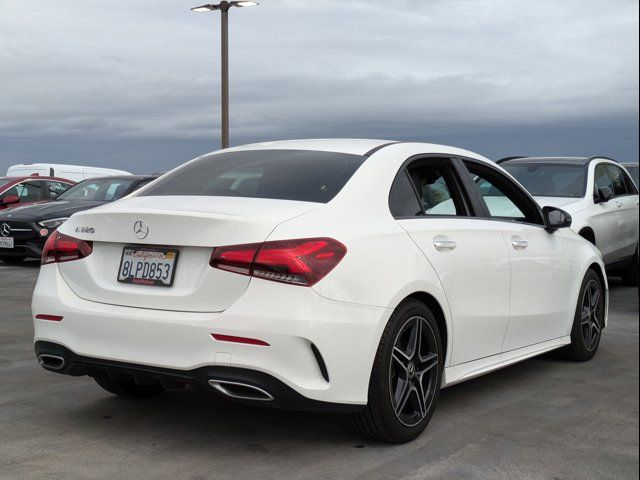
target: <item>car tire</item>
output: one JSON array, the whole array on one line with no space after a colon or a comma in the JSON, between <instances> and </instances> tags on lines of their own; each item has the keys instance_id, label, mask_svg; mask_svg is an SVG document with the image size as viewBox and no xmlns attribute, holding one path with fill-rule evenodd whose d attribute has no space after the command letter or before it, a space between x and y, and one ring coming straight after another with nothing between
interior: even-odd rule
<instances>
[{"instance_id":1,"label":"car tire","mask_svg":"<svg viewBox=\"0 0 640 480\"><path fill-rule=\"evenodd\" d=\"M602 331L604 327L605 305L605 291L602 281L597 273L593 270L588 270L582 283L575 312L571 335L571 343L558 351L561 357L569 360L582 362L591 360L596 354L600 344Z\"/></svg>"},{"instance_id":2,"label":"car tire","mask_svg":"<svg viewBox=\"0 0 640 480\"><path fill-rule=\"evenodd\" d=\"M164 391L163 387L159 385L140 385L135 383L131 380L115 380L104 374L102 375L98 375L93 377L96 383L105 390L110 393L126 398L134 398L138 399L155 397L163 393Z\"/></svg>"},{"instance_id":3,"label":"car tire","mask_svg":"<svg viewBox=\"0 0 640 480\"><path fill-rule=\"evenodd\" d=\"M390 318L382 336L375 358L372 370L368 394L368 403L363 410L352 415L354 426L362 433L375 440L390 443L403 443L413 440L423 432L430 420L435 410L439 396L444 362L442 342L437 322L431 310L422 302L411 299L400 304Z\"/></svg>"},{"instance_id":4,"label":"car tire","mask_svg":"<svg viewBox=\"0 0 640 480\"><path fill-rule=\"evenodd\" d=\"M18 264L25 260L26 256L0 256L0 261L1 261L8 264Z\"/></svg>"},{"instance_id":5,"label":"car tire","mask_svg":"<svg viewBox=\"0 0 640 480\"><path fill-rule=\"evenodd\" d=\"M630 286L638 286L639 282L639 267L638 246L634 255L629 265L625 269L622 273L622 279L624 284Z\"/></svg>"}]
</instances>

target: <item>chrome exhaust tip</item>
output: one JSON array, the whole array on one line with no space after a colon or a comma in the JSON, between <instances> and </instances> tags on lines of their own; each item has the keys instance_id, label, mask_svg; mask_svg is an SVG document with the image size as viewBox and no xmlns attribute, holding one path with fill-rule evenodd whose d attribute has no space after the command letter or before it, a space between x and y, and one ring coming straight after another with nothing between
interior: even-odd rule
<instances>
[{"instance_id":1,"label":"chrome exhaust tip","mask_svg":"<svg viewBox=\"0 0 640 480\"><path fill-rule=\"evenodd\" d=\"M276 399L267 391L259 387L241 382L212 379L208 381L209 385L224 395L234 399L258 401L272 401Z\"/></svg>"},{"instance_id":2,"label":"chrome exhaust tip","mask_svg":"<svg viewBox=\"0 0 640 480\"><path fill-rule=\"evenodd\" d=\"M63 369L66 363L65 359L60 356L48 354L40 354L38 357L39 364L43 367L47 369L54 370L59 370Z\"/></svg>"}]
</instances>

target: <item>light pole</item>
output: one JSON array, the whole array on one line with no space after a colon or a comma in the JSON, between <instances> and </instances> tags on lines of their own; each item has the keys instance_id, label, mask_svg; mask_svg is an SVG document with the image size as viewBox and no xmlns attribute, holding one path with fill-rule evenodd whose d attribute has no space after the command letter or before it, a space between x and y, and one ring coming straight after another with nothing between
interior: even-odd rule
<instances>
[{"instance_id":1,"label":"light pole","mask_svg":"<svg viewBox=\"0 0 640 480\"><path fill-rule=\"evenodd\" d=\"M227 148L229 145L229 87L228 83L229 79L228 64L228 12L231 7L245 7L258 5L258 3L251 1L222 1L218 4L208 4L192 8L191 11L201 12L205 12L217 10L221 11L221 148Z\"/></svg>"}]
</instances>

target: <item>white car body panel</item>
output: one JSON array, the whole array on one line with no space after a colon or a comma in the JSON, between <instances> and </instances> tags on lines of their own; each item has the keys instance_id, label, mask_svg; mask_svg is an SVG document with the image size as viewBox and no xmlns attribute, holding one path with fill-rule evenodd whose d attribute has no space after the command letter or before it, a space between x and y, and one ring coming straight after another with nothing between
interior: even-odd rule
<instances>
[{"instance_id":1,"label":"white car body panel","mask_svg":"<svg viewBox=\"0 0 640 480\"><path fill-rule=\"evenodd\" d=\"M562 231L551 235L537 226L514 223L500 222L511 260L510 321L504 340L503 350L510 351L562 336L566 327L567 315L574 311L575 303L570 303L567 294L572 281L572 262L567 250ZM512 242L524 241L528 243L528 247L524 249L513 248ZM537 303L535 299L545 299Z\"/></svg>"},{"instance_id":2,"label":"white car body panel","mask_svg":"<svg viewBox=\"0 0 640 480\"><path fill-rule=\"evenodd\" d=\"M94 252L83 260L42 266L33 298L35 341L55 342L85 356L186 371L206 365L237 367L267 372L307 398L326 402L365 405L371 369L382 333L395 308L411 294L427 294L441 310L447 336L443 387L567 344L582 279L590 265L605 269L597 249L567 229L549 234L543 228L500 221L449 217L396 220L389 211L389 191L397 171L408 158L421 153L465 157L489 163L484 157L461 149L432 144L395 143L378 150L367 159L338 194L328 204L229 197L142 197L147 187L118 202L72 216L58 231L94 243ZM347 255L328 275L310 288L283 284L211 268L207 263L214 246L321 236L335 238L347 247ZM181 252L174 286L169 289L116 283L116 273L123 244L177 246ZM238 147L219 152L273 149L304 149L363 154L387 142L368 140L303 140ZM267 348L213 341L211 333L263 339L271 345ZM331 381L323 380L309 346L316 345L326 362ZM149 224L149 237L137 239L131 226L140 218ZM440 238L458 243L454 251L437 251L432 243ZM512 236L529 241L527 252L513 251ZM60 323L35 319L38 313L51 313L65 317Z\"/></svg>"}]
</instances>

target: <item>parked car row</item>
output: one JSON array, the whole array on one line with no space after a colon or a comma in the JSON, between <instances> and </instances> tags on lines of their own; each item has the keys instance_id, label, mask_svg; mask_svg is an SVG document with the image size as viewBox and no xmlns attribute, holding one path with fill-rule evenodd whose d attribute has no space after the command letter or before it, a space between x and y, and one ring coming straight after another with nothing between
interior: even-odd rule
<instances>
[{"instance_id":1,"label":"parked car row","mask_svg":"<svg viewBox=\"0 0 640 480\"><path fill-rule=\"evenodd\" d=\"M249 404L348 412L361 432L380 441L400 443L414 439L426 428L437 406L440 389L553 350L573 361L588 361L596 355L607 322L608 288L605 263L628 262L638 244L638 192L625 170L609 159L509 159L498 164L472 152L439 145L368 140L301 140L241 146L203 155L116 202L73 214L47 239L32 303L36 354L42 367L57 374L86 375L111 394L142 399L162 394L165 390L197 387ZM626 279L633 272L624 264Z\"/></svg>"},{"instance_id":2,"label":"parked car row","mask_svg":"<svg viewBox=\"0 0 640 480\"><path fill-rule=\"evenodd\" d=\"M51 234L73 214L115 201L133 192L156 178L152 176L121 175L113 177L100 177L80 182L63 190L53 198L43 199L39 202L32 202L0 212L0 260L9 263L18 263L27 258L41 258L44 245ZM53 182L48 179L44 180L34 177L38 180L20 181L23 188L29 188L38 183L47 185Z\"/></svg>"},{"instance_id":3,"label":"parked car row","mask_svg":"<svg viewBox=\"0 0 640 480\"><path fill-rule=\"evenodd\" d=\"M77 182L92 178L111 175L130 175L130 173L121 170L73 165L33 163L35 164L20 164L9 167L6 176L0 178L0 211L13 207L48 201L65 191Z\"/></svg>"}]
</instances>

